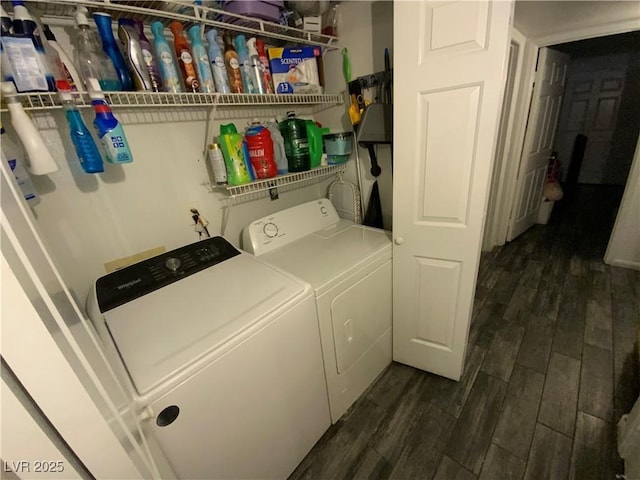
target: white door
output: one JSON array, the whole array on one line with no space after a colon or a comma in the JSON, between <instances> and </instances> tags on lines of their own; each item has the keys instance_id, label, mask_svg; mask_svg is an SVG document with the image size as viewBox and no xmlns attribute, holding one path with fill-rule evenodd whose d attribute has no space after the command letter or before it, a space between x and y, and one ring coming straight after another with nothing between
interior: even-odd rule
<instances>
[{"instance_id":1,"label":"white door","mask_svg":"<svg viewBox=\"0 0 640 480\"><path fill-rule=\"evenodd\" d=\"M607 58L586 59L572 65L571 73L567 81L566 93L560 115L557 136L555 144L561 163L564 181L594 184L626 184L626 175L617 168L612 168L608 163L612 137L618 122L618 113L626 75L628 56L612 56ZM587 137L586 147L581 164L571 165L571 160L575 139L579 133ZM569 171L573 172L570 178L566 176Z\"/></svg>"},{"instance_id":2,"label":"white door","mask_svg":"<svg viewBox=\"0 0 640 480\"><path fill-rule=\"evenodd\" d=\"M435 2L402 2L394 2L394 44L404 46L395 52L394 128L393 271L393 360L454 379L461 377L477 273L485 212L506 73L512 3L503 1Z\"/></svg>"},{"instance_id":3,"label":"white door","mask_svg":"<svg viewBox=\"0 0 640 480\"><path fill-rule=\"evenodd\" d=\"M539 55L530 111L522 154L507 240L510 241L526 231L535 224L542 199L542 191L545 181L548 163L554 144L554 139L564 92L569 61L569 56L548 48L541 48Z\"/></svg>"}]
</instances>

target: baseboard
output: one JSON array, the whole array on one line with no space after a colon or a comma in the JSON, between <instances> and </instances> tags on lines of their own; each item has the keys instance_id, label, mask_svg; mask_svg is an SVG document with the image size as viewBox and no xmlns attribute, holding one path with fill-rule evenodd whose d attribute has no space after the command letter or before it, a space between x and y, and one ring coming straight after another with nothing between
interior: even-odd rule
<instances>
[{"instance_id":1,"label":"baseboard","mask_svg":"<svg viewBox=\"0 0 640 480\"><path fill-rule=\"evenodd\" d=\"M615 259L610 262L604 262L616 267L625 268L637 270L640 270L640 262L632 261L621 259Z\"/></svg>"}]
</instances>

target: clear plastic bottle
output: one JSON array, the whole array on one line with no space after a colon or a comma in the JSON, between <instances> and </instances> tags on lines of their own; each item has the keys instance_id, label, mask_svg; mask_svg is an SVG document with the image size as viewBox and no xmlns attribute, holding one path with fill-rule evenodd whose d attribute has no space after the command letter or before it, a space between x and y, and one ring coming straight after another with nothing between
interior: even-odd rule
<instances>
[{"instance_id":1,"label":"clear plastic bottle","mask_svg":"<svg viewBox=\"0 0 640 480\"><path fill-rule=\"evenodd\" d=\"M88 12L87 8L79 5L76 10L75 19L78 30L75 51L75 63L78 67L86 85L91 77L99 81L101 89L105 91L114 91L123 90L114 66L111 61L102 50L98 43L95 33L91 29L87 16Z\"/></svg>"},{"instance_id":2,"label":"clear plastic bottle","mask_svg":"<svg viewBox=\"0 0 640 480\"><path fill-rule=\"evenodd\" d=\"M82 79L71 59L62 47L57 41L55 36L46 23L43 27L43 32L49 44L58 54L63 72L72 89L80 92L84 92L84 88Z\"/></svg>"},{"instance_id":3,"label":"clear plastic bottle","mask_svg":"<svg viewBox=\"0 0 640 480\"><path fill-rule=\"evenodd\" d=\"M135 90L135 86L126 62L122 54L119 49L113 33L111 15L103 12L94 12L93 17L98 29L102 44L102 48L111 60L116 71L122 87L122 90L129 91Z\"/></svg>"},{"instance_id":4,"label":"clear plastic bottle","mask_svg":"<svg viewBox=\"0 0 640 480\"><path fill-rule=\"evenodd\" d=\"M60 100L65 111L65 115L70 131L70 136L82 168L85 172L90 174L103 172L104 170L102 158L97 146L86 125L72 95L71 87L67 81L58 81L56 85L59 93Z\"/></svg>"}]
</instances>

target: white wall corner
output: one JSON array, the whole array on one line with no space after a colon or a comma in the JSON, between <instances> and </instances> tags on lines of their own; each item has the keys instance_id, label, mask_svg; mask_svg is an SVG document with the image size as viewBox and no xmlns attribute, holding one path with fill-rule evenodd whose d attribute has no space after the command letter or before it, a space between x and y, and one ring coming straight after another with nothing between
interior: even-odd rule
<instances>
[{"instance_id":1,"label":"white wall corner","mask_svg":"<svg viewBox=\"0 0 640 480\"><path fill-rule=\"evenodd\" d=\"M604 259L605 263L615 266L640 270L640 139L637 146L620 207Z\"/></svg>"}]
</instances>

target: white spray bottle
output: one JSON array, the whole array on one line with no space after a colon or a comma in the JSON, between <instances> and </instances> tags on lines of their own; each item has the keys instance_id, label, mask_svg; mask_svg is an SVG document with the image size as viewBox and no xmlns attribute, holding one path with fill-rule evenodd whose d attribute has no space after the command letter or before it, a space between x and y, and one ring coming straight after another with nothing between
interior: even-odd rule
<instances>
[{"instance_id":1,"label":"white spray bottle","mask_svg":"<svg viewBox=\"0 0 640 480\"><path fill-rule=\"evenodd\" d=\"M11 115L11 122L19 137L26 151L29 158L29 163L26 167L32 175L45 175L58 171L59 167L46 146L39 132L23 108L21 102L16 98L17 93L13 82L2 82L1 91L6 100L8 109Z\"/></svg>"},{"instance_id":2,"label":"white spray bottle","mask_svg":"<svg viewBox=\"0 0 640 480\"><path fill-rule=\"evenodd\" d=\"M0 123L0 141L2 161L6 162L14 176L17 183L20 188L25 199L32 206L37 204L41 201L38 196L31 180L23 165L21 151L20 147L12 141L5 132L4 128Z\"/></svg>"}]
</instances>

